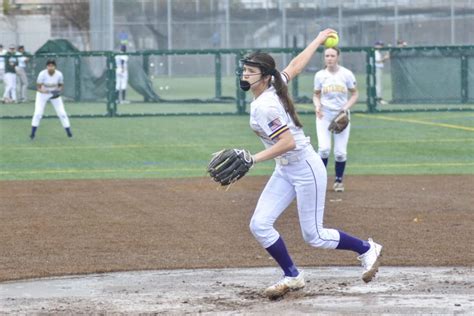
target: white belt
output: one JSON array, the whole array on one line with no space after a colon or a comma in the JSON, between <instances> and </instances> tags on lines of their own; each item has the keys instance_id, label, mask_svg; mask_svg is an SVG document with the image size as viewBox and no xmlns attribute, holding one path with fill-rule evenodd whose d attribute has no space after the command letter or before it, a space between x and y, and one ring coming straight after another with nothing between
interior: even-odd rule
<instances>
[{"instance_id":1,"label":"white belt","mask_svg":"<svg viewBox=\"0 0 474 316\"><path fill-rule=\"evenodd\" d=\"M278 157L274 158L277 164L283 165L287 165L289 164L298 162L304 160L305 157L308 152L312 150L312 148L313 147L309 146L308 147L304 149L300 152L291 156Z\"/></svg>"},{"instance_id":2,"label":"white belt","mask_svg":"<svg viewBox=\"0 0 474 316\"><path fill-rule=\"evenodd\" d=\"M275 160L277 164L284 165L288 165L288 164L297 162L301 160L299 156L293 156L289 157L276 157Z\"/></svg>"}]
</instances>

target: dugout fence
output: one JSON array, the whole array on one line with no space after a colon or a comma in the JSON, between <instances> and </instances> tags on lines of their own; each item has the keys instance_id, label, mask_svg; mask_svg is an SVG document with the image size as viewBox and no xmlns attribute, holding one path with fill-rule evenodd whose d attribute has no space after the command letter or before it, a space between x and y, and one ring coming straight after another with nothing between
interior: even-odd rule
<instances>
[{"instance_id":1,"label":"dugout fence","mask_svg":"<svg viewBox=\"0 0 474 316\"><path fill-rule=\"evenodd\" d=\"M27 69L29 80L29 102L18 104L2 104L0 114L1 118L30 118L34 109L35 81L39 71L45 68L46 59L56 59L58 69L63 72L65 79L64 97L68 113L73 117L173 115L226 115L247 113L252 94L241 92L236 74L241 58L251 51L246 49L226 49L221 50L155 50L126 53L129 58L129 82L125 103L119 103L115 89L115 58L120 52L41 52L31 55ZM383 70L382 83L383 104L376 99L376 83L375 52L373 47L342 48L341 64L356 75L360 97L353 111L360 112L418 111L450 110L457 111L474 110L474 46L446 46L435 47L385 48L382 53L390 53L390 58ZM314 74L324 67L322 54L317 54L302 74L290 83L289 88L300 113L314 113L312 99ZM297 48L279 49L261 49L273 55L280 70L303 49ZM45 117L54 116L53 109L49 106Z\"/></svg>"}]
</instances>

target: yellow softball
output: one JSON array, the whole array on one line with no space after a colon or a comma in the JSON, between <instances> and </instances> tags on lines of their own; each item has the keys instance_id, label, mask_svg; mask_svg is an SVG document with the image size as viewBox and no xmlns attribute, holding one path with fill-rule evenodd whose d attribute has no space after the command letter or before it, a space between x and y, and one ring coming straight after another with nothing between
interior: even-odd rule
<instances>
[{"instance_id":1,"label":"yellow softball","mask_svg":"<svg viewBox=\"0 0 474 316\"><path fill-rule=\"evenodd\" d=\"M339 41L339 37L338 37L337 33L331 33L326 39L324 43L324 46L327 48L331 48L337 46Z\"/></svg>"}]
</instances>

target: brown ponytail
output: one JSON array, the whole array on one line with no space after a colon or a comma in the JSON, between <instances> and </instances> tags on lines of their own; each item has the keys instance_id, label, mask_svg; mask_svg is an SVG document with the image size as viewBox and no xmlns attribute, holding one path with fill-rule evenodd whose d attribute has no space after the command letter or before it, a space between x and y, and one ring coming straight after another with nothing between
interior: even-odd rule
<instances>
[{"instance_id":1,"label":"brown ponytail","mask_svg":"<svg viewBox=\"0 0 474 316\"><path fill-rule=\"evenodd\" d=\"M297 127L303 127L303 126L298 116L293 102L291 98L288 93L288 89L287 84L284 83L280 73L275 67L275 62L272 56L268 54L260 52L255 52L248 56L245 60L251 61L252 63L257 64L261 71L263 76L269 75L274 77L273 83L270 79L269 85L273 84L280 101L283 105L285 110L290 116Z\"/></svg>"},{"instance_id":2,"label":"brown ponytail","mask_svg":"<svg viewBox=\"0 0 474 316\"><path fill-rule=\"evenodd\" d=\"M273 77L274 79L273 85L280 100L284 107L286 111L290 116L297 127L303 127L303 126L299 118L292 100L288 93L288 86L284 83L280 73L275 69Z\"/></svg>"}]
</instances>

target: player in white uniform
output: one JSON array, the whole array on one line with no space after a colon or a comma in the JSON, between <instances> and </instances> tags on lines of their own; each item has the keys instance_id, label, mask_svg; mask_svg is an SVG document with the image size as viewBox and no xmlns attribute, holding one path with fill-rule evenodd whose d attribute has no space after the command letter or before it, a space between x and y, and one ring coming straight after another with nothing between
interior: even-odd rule
<instances>
[{"instance_id":1,"label":"player in white uniform","mask_svg":"<svg viewBox=\"0 0 474 316\"><path fill-rule=\"evenodd\" d=\"M5 55L7 53L7 49L6 51L1 43L0 45L0 81L2 81L4 80L5 68L5 58L2 56Z\"/></svg>"},{"instance_id":2,"label":"player in white uniform","mask_svg":"<svg viewBox=\"0 0 474 316\"><path fill-rule=\"evenodd\" d=\"M3 103L17 103L16 86L16 68L18 64L18 59L15 52L15 45L11 44L9 50L4 57L5 65L4 83L5 85L3 97Z\"/></svg>"},{"instance_id":3,"label":"player in white uniform","mask_svg":"<svg viewBox=\"0 0 474 316\"><path fill-rule=\"evenodd\" d=\"M276 167L260 197L250 223L250 229L257 240L279 264L284 273L283 279L265 290L264 294L271 298L280 297L290 290L296 290L304 287L305 283L302 273L298 270L289 255L283 240L274 227L274 223L296 197L300 226L304 240L313 247L351 250L357 252L364 268L363 280L369 283L377 271L382 247L371 240L364 241L337 230L323 228L323 219L327 178L326 169L319 155L314 151L309 139L305 135L291 99L288 94L287 83L303 70L317 49L334 29L325 29L280 73L275 67L275 61L270 55L263 53L253 53L242 61L243 66L240 85L243 90L251 90L254 97L250 111L250 127L260 138L266 149L252 156L255 163L275 159Z\"/></svg>"},{"instance_id":4,"label":"player in white uniform","mask_svg":"<svg viewBox=\"0 0 474 316\"><path fill-rule=\"evenodd\" d=\"M119 101L119 103L127 103L125 99L126 97L126 91L128 83L128 63L129 55L115 55L116 71L116 88L117 98ZM122 44L121 50L124 54L126 51L126 46Z\"/></svg>"},{"instance_id":5,"label":"player in white uniform","mask_svg":"<svg viewBox=\"0 0 474 316\"><path fill-rule=\"evenodd\" d=\"M53 92L58 91L62 91L64 83L63 79L63 75L60 71L56 69L56 62L53 60L48 60L46 64L47 68L39 73L37 80L37 88L35 106L35 111L32 120L32 127L30 136L31 140L35 138L37 128L39 125L43 115L46 104L49 100L53 106L66 132L68 137L72 137L70 126L70 122L66 112L65 111L63 101L61 96L55 98Z\"/></svg>"},{"instance_id":6,"label":"player in white uniform","mask_svg":"<svg viewBox=\"0 0 474 316\"><path fill-rule=\"evenodd\" d=\"M26 71L26 67L29 60L29 59L25 54L24 46L19 46L16 54L18 57L18 65L15 70L17 75L19 84L20 96L19 98L20 102L26 102L27 100L27 94L28 80Z\"/></svg>"},{"instance_id":7,"label":"player in white uniform","mask_svg":"<svg viewBox=\"0 0 474 316\"><path fill-rule=\"evenodd\" d=\"M383 105L388 103L383 99L383 74L384 64L390 57L389 53L382 54L381 50L384 46L384 43L381 41L377 41L374 46L375 50L374 52L375 56L375 62L376 84L376 101Z\"/></svg>"},{"instance_id":8,"label":"player in white uniform","mask_svg":"<svg viewBox=\"0 0 474 316\"><path fill-rule=\"evenodd\" d=\"M350 70L338 64L340 53L339 48L326 48L324 52L325 69L318 71L315 76L314 81L314 87L313 102L315 106L317 134L318 138L318 152L326 167L330 156L331 146L331 133L328 129L330 123L337 115L341 111L349 112L350 108L355 104L358 98L358 93L355 76ZM337 192L344 192L343 178L347 157L347 148L350 131L350 123L340 134L334 134L335 178L335 182L332 188ZM351 98L347 97L350 92Z\"/></svg>"}]
</instances>

